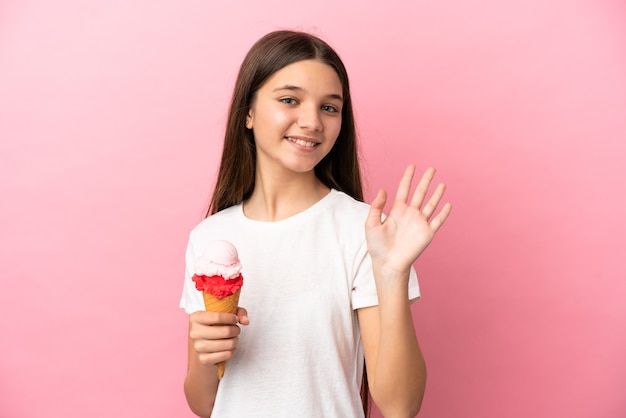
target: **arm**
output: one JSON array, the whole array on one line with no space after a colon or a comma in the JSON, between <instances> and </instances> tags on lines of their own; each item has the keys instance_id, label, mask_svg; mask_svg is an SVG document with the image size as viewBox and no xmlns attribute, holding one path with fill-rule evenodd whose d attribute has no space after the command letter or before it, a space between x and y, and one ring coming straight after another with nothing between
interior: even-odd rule
<instances>
[{"instance_id":1,"label":"arm","mask_svg":"<svg viewBox=\"0 0 626 418\"><path fill-rule=\"evenodd\" d=\"M358 310L358 314L372 397L385 417L413 417L419 412L425 388L426 366L415 333L408 297L408 282L411 266L431 242L436 232L445 221L452 208L447 203L437 215L433 216L445 189L445 185L439 185L427 203L421 207L434 174L434 169L428 169L420 181L412 198L408 201L409 192L415 169L414 165L408 167L400 183L388 217L383 222L381 218L386 199L386 192L380 191L372 203L371 209L365 225L368 250L372 259L373 272L376 283L379 305Z\"/></svg>"},{"instance_id":2,"label":"arm","mask_svg":"<svg viewBox=\"0 0 626 418\"><path fill-rule=\"evenodd\" d=\"M219 384L216 363L230 359L234 354L240 330L236 324L248 325L249 321L245 309L239 308L237 315L226 313L211 312L205 311L196 312L190 315L188 347L188 364L187 373L184 384L184 391L189 406L193 413L201 417L210 417L212 412Z\"/></svg>"}]
</instances>

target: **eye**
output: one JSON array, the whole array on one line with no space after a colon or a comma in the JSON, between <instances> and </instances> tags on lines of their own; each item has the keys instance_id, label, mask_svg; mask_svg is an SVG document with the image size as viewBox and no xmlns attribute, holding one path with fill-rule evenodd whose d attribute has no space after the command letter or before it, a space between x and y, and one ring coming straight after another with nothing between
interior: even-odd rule
<instances>
[{"instance_id":1,"label":"eye","mask_svg":"<svg viewBox=\"0 0 626 418\"><path fill-rule=\"evenodd\" d=\"M322 110L330 113L335 113L340 111L334 106L330 105L329 105L323 105L321 108Z\"/></svg>"},{"instance_id":2,"label":"eye","mask_svg":"<svg viewBox=\"0 0 626 418\"><path fill-rule=\"evenodd\" d=\"M287 98L281 98L280 100L281 102L286 104L291 105L297 104L297 100L293 98L289 97L285 97Z\"/></svg>"}]
</instances>

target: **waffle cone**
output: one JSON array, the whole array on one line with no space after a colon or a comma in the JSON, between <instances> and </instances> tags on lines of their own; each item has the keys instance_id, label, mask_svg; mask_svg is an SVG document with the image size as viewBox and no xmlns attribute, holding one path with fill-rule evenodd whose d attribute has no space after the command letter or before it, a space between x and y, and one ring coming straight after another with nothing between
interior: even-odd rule
<instances>
[{"instance_id":1,"label":"waffle cone","mask_svg":"<svg viewBox=\"0 0 626 418\"><path fill-rule=\"evenodd\" d=\"M218 299L210 293L202 291L206 310L216 312L237 313L239 299L241 288L233 294L220 299ZM222 379L225 370L226 360L221 362L217 363L218 378Z\"/></svg>"}]
</instances>

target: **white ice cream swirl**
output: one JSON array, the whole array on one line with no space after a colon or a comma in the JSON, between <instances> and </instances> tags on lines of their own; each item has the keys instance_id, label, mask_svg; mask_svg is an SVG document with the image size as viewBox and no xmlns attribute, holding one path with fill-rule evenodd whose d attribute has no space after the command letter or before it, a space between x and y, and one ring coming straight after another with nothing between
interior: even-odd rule
<instances>
[{"instance_id":1,"label":"white ice cream swirl","mask_svg":"<svg viewBox=\"0 0 626 418\"><path fill-rule=\"evenodd\" d=\"M196 259L194 266L195 274L207 276L220 276L226 279L233 279L239 276L242 268L236 248L230 242L223 240L215 240L210 242L201 256Z\"/></svg>"}]
</instances>

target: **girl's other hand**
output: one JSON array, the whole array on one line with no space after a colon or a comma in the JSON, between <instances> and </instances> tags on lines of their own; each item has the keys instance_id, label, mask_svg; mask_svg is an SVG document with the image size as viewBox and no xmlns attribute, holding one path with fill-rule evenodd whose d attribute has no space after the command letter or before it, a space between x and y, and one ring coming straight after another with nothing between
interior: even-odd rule
<instances>
[{"instance_id":1,"label":"girl's other hand","mask_svg":"<svg viewBox=\"0 0 626 418\"><path fill-rule=\"evenodd\" d=\"M241 330L237 324L248 325L249 321L246 309L240 307L236 314L206 311L198 311L190 315L189 335L200 362L205 365L212 365L230 359L233 355L238 343L238 336Z\"/></svg>"},{"instance_id":2,"label":"girl's other hand","mask_svg":"<svg viewBox=\"0 0 626 418\"><path fill-rule=\"evenodd\" d=\"M424 202L435 173L435 168L428 168L420 180L412 197L409 202L410 189L415 171L415 165L410 165L406 170L400 182L388 216L382 221L383 210L387 199L386 190L380 190L371 205L370 211L365 223L365 227L368 249L375 267L382 268L404 273L408 272L411 266L427 247L440 227L444 224L451 210L451 205L447 202L437 215L433 216L443 196L445 189L445 184L439 184L428 201Z\"/></svg>"}]
</instances>

